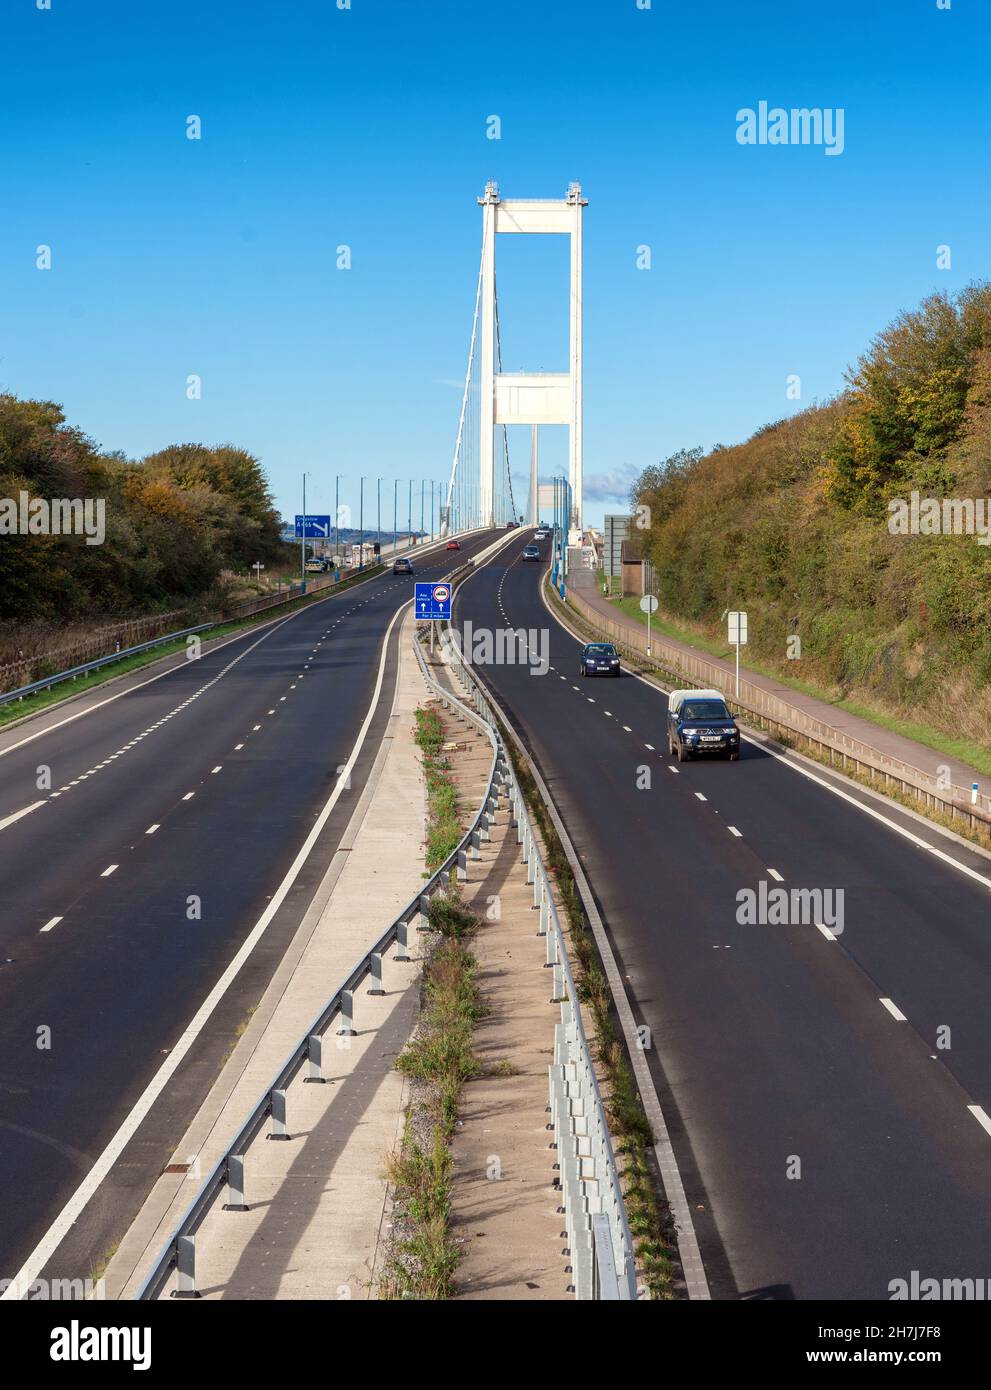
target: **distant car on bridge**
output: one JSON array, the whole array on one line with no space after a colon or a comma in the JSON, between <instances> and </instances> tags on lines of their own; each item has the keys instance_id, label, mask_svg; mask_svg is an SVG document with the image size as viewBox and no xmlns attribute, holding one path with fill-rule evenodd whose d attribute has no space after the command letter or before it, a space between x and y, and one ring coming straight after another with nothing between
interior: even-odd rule
<instances>
[{"instance_id":1,"label":"distant car on bridge","mask_svg":"<svg viewBox=\"0 0 991 1390\"><path fill-rule=\"evenodd\" d=\"M397 557L394 562L393 571L393 575L412 575L414 571L411 560L407 557Z\"/></svg>"},{"instance_id":2,"label":"distant car on bridge","mask_svg":"<svg viewBox=\"0 0 991 1390\"><path fill-rule=\"evenodd\" d=\"M461 549L461 545L459 541L454 538L447 543L446 550L449 551L458 551Z\"/></svg>"},{"instance_id":3,"label":"distant car on bridge","mask_svg":"<svg viewBox=\"0 0 991 1390\"><path fill-rule=\"evenodd\" d=\"M601 674L619 676L621 672L620 658L614 645L610 643L590 643L583 646L580 658L580 674L584 677Z\"/></svg>"},{"instance_id":4,"label":"distant car on bridge","mask_svg":"<svg viewBox=\"0 0 991 1390\"><path fill-rule=\"evenodd\" d=\"M739 760L740 735L732 715L721 692L709 689L675 690L668 695L668 755L677 754L678 761L683 762L699 754L718 753L732 760Z\"/></svg>"},{"instance_id":5,"label":"distant car on bridge","mask_svg":"<svg viewBox=\"0 0 991 1390\"><path fill-rule=\"evenodd\" d=\"M541 553L540 548L536 545L531 543L526 545L521 552L521 561L540 561L541 557Z\"/></svg>"}]
</instances>

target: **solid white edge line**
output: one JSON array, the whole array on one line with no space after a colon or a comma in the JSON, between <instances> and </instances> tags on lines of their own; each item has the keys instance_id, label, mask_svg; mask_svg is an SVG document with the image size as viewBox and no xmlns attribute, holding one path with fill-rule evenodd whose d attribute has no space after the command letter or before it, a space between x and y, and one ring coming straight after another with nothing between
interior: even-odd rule
<instances>
[{"instance_id":1,"label":"solid white edge line","mask_svg":"<svg viewBox=\"0 0 991 1390\"><path fill-rule=\"evenodd\" d=\"M982 1107L976 1104L972 1104L967 1107L969 1112L973 1115L987 1132L991 1135L991 1119Z\"/></svg>"},{"instance_id":2,"label":"solid white edge line","mask_svg":"<svg viewBox=\"0 0 991 1390\"><path fill-rule=\"evenodd\" d=\"M81 1214L193 1045L212 1013L271 922L301 871L347 783L365 740L379 702L392 630L409 603L404 603L395 613L384 636L377 678L370 705L348 760L334 788L282 882L254 927L126 1118L40 1241L0 1297L0 1301L15 1301L19 1289L27 1291Z\"/></svg>"},{"instance_id":3,"label":"solid white edge line","mask_svg":"<svg viewBox=\"0 0 991 1390\"><path fill-rule=\"evenodd\" d=\"M40 800L8 816L0 822L0 830L4 829L20 820L40 807L46 804L44 800Z\"/></svg>"},{"instance_id":4,"label":"solid white edge line","mask_svg":"<svg viewBox=\"0 0 991 1390\"><path fill-rule=\"evenodd\" d=\"M907 1021L906 1017L890 998L882 997L878 1000L882 1005L896 1021Z\"/></svg>"}]
</instances>

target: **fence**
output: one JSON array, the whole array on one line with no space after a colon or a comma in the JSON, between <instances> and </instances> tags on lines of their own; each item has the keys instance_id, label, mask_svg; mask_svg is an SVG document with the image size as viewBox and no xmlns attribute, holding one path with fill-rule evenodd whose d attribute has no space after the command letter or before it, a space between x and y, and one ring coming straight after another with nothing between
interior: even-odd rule
<instances>
[{"instance_id":1,"label":"fence","mask_svg":"<svg viewBox=\"0 0 991 1390\"><path fill-rule=\"evenodd\" d=\"M623 653L632 658L640 669L655 671L679 684L687 681L719 690L747 722L782 736L788 743L800 739L819 757L842 770L850 770L922 802L930 810L936 810L988 835L991 824L991 795L960 786L874 748L741 677L738 697L733 673L711 660L682 650L651 633L651 657L646 656L646 630L639 631L606 616L569 588L567 594L568 610L579 615L594 636L608 636Z\"/></svg>"},{"instance_id":2,"label":"fence","mask_svg":"<svg viewBox=\"0 0 991 1390\"><path fill-rule=\"evenodd\" d=\"M118 645L127 646L151 639L170 629L184 614L179 610L144 618L126 620L92 632L86 637L51 651L33 653L0 665L0 691L8 690L17 682L23 684L46 675L50 672L63 670L105 655Z\"/></svg>"}]
</instances>

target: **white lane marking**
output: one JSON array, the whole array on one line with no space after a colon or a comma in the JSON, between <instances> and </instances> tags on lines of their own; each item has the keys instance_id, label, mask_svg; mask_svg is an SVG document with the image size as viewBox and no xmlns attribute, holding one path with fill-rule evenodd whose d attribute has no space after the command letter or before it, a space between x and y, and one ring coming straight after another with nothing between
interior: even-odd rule
<instances>
[{"instance_id":1,"label":"white lane marking","mask_svg":"<svg viewBox=\"0 0 991 1390\"><path fill-rule=\"evenodd\" d=\"M272 920L296 880L349 780L375 714L383 685L387 650L393 627L411 600L400 606L393 616L383 640L377 680L370 705L349 758L331 794L282 882L243 944L114 1135L40 1241L0 1295L0 1301L16 1301L18 1290L28 1290L87 1205L195 1042L216 1007Z\"/></svg>"},{"instance_id":2,"label":"white lane marking","mask_svg":"<svg viewBox=\"0 0 991 1390\"><path fill-rule=\"evenodd\" d=\"M981 1106L972 1104L967 1107L968 1111L973 1115L987 1132L991 1135L991 1119Z\"/></svg>"},{"instance_id":3,"label":"white lane marking","mask_svg":"<svg viewBox=\"0 0 991 1390\"><path fill-rule=\"evenodd\" d=\"M632 730L630 726L625 725L621 727L623 727L624 731L628 732L632 732Z\"/></svg>"},{"instance_id":4,"label":"white lane marking","mask_svg":"<svg viewBox=\"0 0 991 1390\"><path fill-rule=\"evenodd\" d=\"M679 774L679 769L672 764L668 764L668 770L675 774Z\"/></svg>"},{"instance_id":5,"label":"white lane marking","mask_svg":"<svg viewBox=\"0 0 991 1390\"><path fill-rule=\"evenodd\" d=\"M655 746L648 743L643 744L647 749L651 751L655 751Z\"/></svg>"},{"instance_id":6,"label":"white lane marking","mask_svg":"<svg viewBox=\"0 0 991 1390\"><path fill-rule=\"evenodd\" d=\"M254 725L252 731L256 731L260 730L262 726L259 724Z\"/></svg>"},{"instance_id":7,"label":"white lane marking","mask_svg":"<svg viewBox=\"0 0 991 1390\"><path fill-rule=\"evenodd\" d=\"M13 824L45 804L44 799L31 804L24 808L8 816L0 822L0 831Z\"/></svg>"},{"instance_id":8,"label":"white lane marking","mask_svg":"<svg viewBox=\"0 0 991 1390\"><path fill-rule=\"evenodd\" d=\"M242 742L235 746L234 751L239 751L243 749L244 743Z\"/></svg>"},{"instance_id":9,"label":"white lane marking","mask_svg":"<svg viewBox=\"0 0 991 1390\"><path fill-rule=\"evenodd\" d=\"M195 796L195 792L191 791L183 796L182 799L184 801L189 801Z\"/></svg>"},{"instance_id":10,"label":"white lane marking","mask_svg":"<svg viewBox=\"0 0 991 1390\"><path fill-rule=\"evenodd\" d=\"M696 791L694 794L698 800L705 802L707 799L705 795L700 792Z\"/></svg>"},{"instance_id":11,"label":"white lane marking","mask_svg":"<svg viewBox=\"0 0 991 1390\"><path fill-rule=\"evenodd\" d=\"M896 1021L907 1021L905 1016L890 998L882 997L879 1001Z\"/></svg>"},{"instance_id":12,"label":"white lane marking","mask_svg":"<svg viewBox=\"0 0 991 1390\"><path fill-rule=\"evenodd\" d=\"M267 712L270 716L275 714L275 708L271 709Z\"/></svg>"},{"instance_id":13,"label":"white lane marking","mask_svg":"<svg viewBox=\"0 0 991 1390\"><path fill-rule=\"evenodd\" d=\"M837 939L836 935L833 933L829 927L822 923L816 922L815 924L817 928L827 940L835 942Z\"/></svg>"},{"instance_id":14,"label":"white lane marking","mask_svg":"<svg viewBox=\"0 0 991 1390\"><path fill-rule=\"evenodd\" d=\"M43 933L51 931L57 924L63 920L63 916L55 916L50 919L48 923L39 930Z\"/></svg>"},{"instance_id":15,"label":"white lane marking","mask_svg":"<svg viewBox=\"0 0 991 1390\"><path fill-rule=\"evenodd\" d=\"M590 703L595 703L595 699L591 697L587 697L587 701Z\"/></svg>"},{"instance_id":16,"label":"white lane marking","mask_svg":"<svg viewBox=\"0 0 991 1390\"><path fill-rule=\"evenodd\" d=\"M768 868L767 871L772 878L779 882L783 881L783 877L775 868Z\"/></svg>"},{"instance_id":17,"label":"white lane marking","mask_svg":"<svg viewBox=\"0 0 991 1390\"><path fill-rule=\"evenodd\" d=\"M222 765L216 765L212 770L211 775L214 775L218 773L222 770Z\"/></svg>"},{"instance_id":18,"label":"white lane marking","mask_svg":"<svg viewBox=\"0 0 991 1390\"><path fill-rule=\"evenodd\" d=\"M728 826L729 832L736 837L742 837L742 833L739 829L734 826Z\"/></svg>"},{"instance_id":19,"label":"white lane marking","mask_svg":"<svg viewBox=\"0 0 991 1390\"><path fill-rule=\"evenodd\" d=\"M160 823L154 823L145 831L146 835L151 835L155 833L160 827Z\"/></svg>"},{"instance_id":20,"label":"white lane marking","mask_svg":"<svg viewBox=\"0 0 991 1390\"><path fill-rule=\"evenodd\" d=\"M100 876L105 878L111 876L117 869L120 866L116 864L111 864L103 871Z\"/></svg>"},{"instance_id":21,"label":"white lane marking","mask_svg":"<svg viewBox=\"0 0 991 1390\"><path fill-rule=\"evenodd\" d=\"M603 712L606 717L612 717L612 713L608 710L604 710Z\"/></svg>"},{"instance_id":22,"label":"white lane marking","mask_svg":"<svg viewBox=\"0 0 991 1390\"><path fill-rule=\"evenodd\" d=\"M149 685L161 680L179 670L187 669L187 664L184 660L173 667L84 709L54 724L45 727L13 744L0 750L0 757L5 756L30 743L110 704ZM307 609L300 609L295 612L261 627L267 628L258 639L241 653L226 669L230 669L282 626L300 616ZM218 642L209 652L210 656L233 642L242 641L251 629Z\"/></svg>"}]
</instances>

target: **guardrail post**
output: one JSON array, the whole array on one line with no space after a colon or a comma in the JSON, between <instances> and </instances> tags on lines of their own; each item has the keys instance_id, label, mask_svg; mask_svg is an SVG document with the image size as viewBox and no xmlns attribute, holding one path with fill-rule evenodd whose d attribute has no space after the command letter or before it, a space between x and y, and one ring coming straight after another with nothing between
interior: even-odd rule
<instances>
[{"instance_id":1,"label":"guardrail post","mask_svg":"<svg viewBox=\"0 0 991 1390\"><path fill-rule=\"evenodd\" d=\"M400 919L397 925L397 950L393 960L400 962L408 962L410 958L408 947L408 935L409 923L404 919Z\"/></svg>"},{"instance_id":2,"label":"guardrail post","mask_svg":"<svg viewBox=\"0 0 991 1390\"><path fill-rule=\"evenodd\" d=\"M385 992L382 986L382 953L373 951L370 956L370 966L371 986L367 993L372 996L382 996Z\"/></svg>"},{"instance_id":3,"label":"guardrail post","mask_svg":"<svg viewBox=\"0 0 991 1390\"><path fill-rule=\"evenodd\" d=\"M420 920L420 931L424 932L428 930L430 925L429 918L430 897L426 894L421 894L419 902Z\"/></svg>"},{"instance_id":4,"label":"guardrail post","mask_svg":"<svg viewBox=\"0 0 991 1390\"><path fill-rule=\"evenodd\" d=\"M176 1241L176 1259L177 1285L171 1296L178 1299L199 1298L203 1296L195 1287L195 1236L177 1236Z\"/></svg>"},{"instance_id":5,"label":"guardrail post","mask_svg":"<svg viewBox=\"0 0 991 1390\"><path fill-rule=\"evenodd\" d=\"M270 1107L273 1126L272 1132L266 1137L271 1140L285 1141L290 1138L286 1124L287 1116L286 1093L284 1088L276 1088L271 1091L270 1102Z\"/></svg>"},{"instance_id":6,"label":"guardrail post","mask_svg":"<svg viewBox=\"0 0 991 1390\"><path fill-rule=\"evenodd\" d=\"M245 1201L244 1186L244 1155L228 1155L227 1162L227 1178L230 1200L222 1206L224 1211L247 1212L249 1208Z\"/></svg>"},{"instance_id":7,"label":"guardrail post","mask_svg":"<svg viewBox=\"0 0 991 1390\"><path fill-rule=\"evenodd\" d=\"M330 1080L322 1075L322 1037L317 1034L311 1034L308 1039L307 1048L307 1056L309 1073L304 1079L304 1083L324 1083Z\"/></svg>"},{"instance_id":8,"label":"guardrail post","mask_svg":"<svg viewBox=\"0 0 991 1390\"><path fill-rule=\"evenodd\" d=\"M353 991L345 988L341 993L339 1010L340 1020L340 1025L338 1029L338 1036L354 1035L355 1031L353 1024L354 1011L353 996Z\"/></svg>"}]
</instances>

